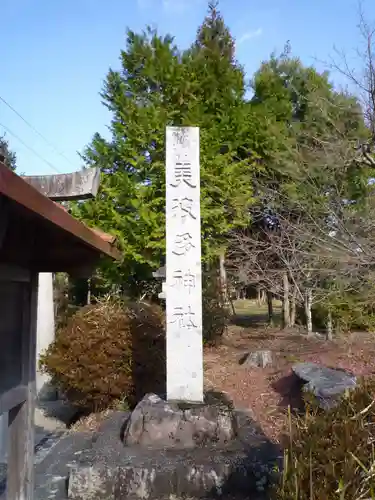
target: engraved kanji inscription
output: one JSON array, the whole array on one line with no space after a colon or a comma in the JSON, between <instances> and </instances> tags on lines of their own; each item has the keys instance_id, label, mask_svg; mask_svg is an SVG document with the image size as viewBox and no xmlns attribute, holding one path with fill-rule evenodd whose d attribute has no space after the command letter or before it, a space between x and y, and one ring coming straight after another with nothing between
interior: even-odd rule
<instances>
[{"instance_id":1,"label":"engraved kanji inscription","mask_svg":"<svg viewBox=\"0 0 375 500\"><path fill-rule=\"evenodd\" d=\"M183 233L181 234L177 234L174 241L174 248L172 252L174 254L179 256L186 255L189 251L191 248L195 248L195 246L192 241L192 236L188 233Z\"/></svg>"},{"instance_id":2,"label":"engraved kanji inscription","mask_svg":"<svg viewBox=\"0 0 375 500\"><path fill-rule=\"evenodd\" d=\"M196 278L195 274L191 273L189 268L188 272L183 272L181 269L179 270L174 271L173 275L174 283L172 286L176 286L177 287L181 286L188 289L188 293L190 294L192 289L196 288Z\"/></svg>"},{"instance_id":3,"label":"engraved kanji inscription","mask_svg":"<svg viewBox=\"0 0 375 500\"><path fill-rule=\"evenodd\" d=\"M185 309L182 305L174 308L173 313L173 319L169 323L173 324L177 323L180 328L185 328L190 329L197 328L197 325L194 319L195 313L191 310L191 306L187 306Z\"/></svg>"},{"instance_id":4,"label":"engraved kanji inscription","mask_svg":"<svg viewBox=\"0 0 375 500\"><path fill-rule=\"evenodd\" d=\"M174 139L178 145L180 145L184 147L189 147L190 145L189 140L189 136L188 132L185 128L181 128L178 130L174 130L173 135Z\"/></svg>"},{"instance_id":5,"label":"engraved kanji inscription","mask_svg":"<svg viewBox=\"0 0 375 500\"><path fill-rule=\"evenodd\" d=\"M185 197L183 198L177 198L173 199L173 204L172 208L173 216L176 217L180 216L183 222L185 221L187 217L189 217L195 220L196 218L192 211L193 204L193 200L191 198Z\"/></svg>"},{"instance_id":6,"label":"engraved kanji inscription","mask_svg":"<svg viewBox=\"0 0 375 500\"><path fill-rule=\"evenodd\" d=\"M176 160L174 167L173 176L174 178L170 185L173 187L179 187L183 183L184 183L191 188L195 188L196 184L193 179L192 172L192 167L191 163L185 155L181 156L182 155L177 155Z\"/></svg>"}]
</instances>

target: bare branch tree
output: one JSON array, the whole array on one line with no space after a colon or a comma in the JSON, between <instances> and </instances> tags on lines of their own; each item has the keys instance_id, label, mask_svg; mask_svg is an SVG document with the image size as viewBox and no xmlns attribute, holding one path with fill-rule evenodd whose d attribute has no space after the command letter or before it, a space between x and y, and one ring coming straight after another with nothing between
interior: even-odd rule
<instances>
[{"instance_id":1,"label":"bare branch tree","mask_svg":"<svg viewBox=\"0 0 375 500\"><path fill-rule=\"evenodd\" d=\"M360 69L355 68L350 61L347 53L340 49L336 48L334 50L335 54L328 63L328 67L344 76L350 86L354 88L360 100L366 122L371 132L371 137L374 142L375 138L375 25L368 21L364 12L363 6L360 1L358 6L359 14L359 19L358 28L361 39L360 47L355 51L356 61L361 60Z\"/></svg>"},{"instance_id":2,"label":"bare branch tree","mask_svg":"<svg viewBox=\"0 0 375 500\"><path fill-rule=\"evenodd\" d=\"M342 294L367 289L375 274L375 204L372 189L365 174L363 180L362 198L358 200L353 197L352 188L361 177L364 167L370 166L366 149L358 148L357 141L348 135L335 110L337 103L328 103L321 96L313 104L328 124L318 136L309 128L299 131L298 144L290 158L298 167L294 182L295 194L288 192L288 183L275 185L259 182L255 189L260 195L261 202L254 214L252 227L247 230L232 233L227 257L231 271L244 283L263 283L267 289L286 303L292 297L305 311L308 333L312 333L311 308L315 304L323 300L327 305ZM333 319L327 316L327 323Z\"/></svg>"}]
</instances>

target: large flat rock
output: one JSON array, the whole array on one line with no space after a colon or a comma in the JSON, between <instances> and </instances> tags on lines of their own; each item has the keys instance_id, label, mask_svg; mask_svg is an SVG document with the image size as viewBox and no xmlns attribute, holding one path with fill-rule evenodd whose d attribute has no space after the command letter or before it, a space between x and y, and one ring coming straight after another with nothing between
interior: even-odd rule
<instances>
[{"instance_id":1,"label":"large flat rock","mask_svg":"<svg viewBox=\"0 0 375 500\"><path fill-rule=\"evenodd\" d=\"M304 390L313 393L318 400L320 406L324 409L329 409L336 405L342 395L348 390L354 389L357 383L355 376L343 370L330 368L315 363L307 362L295 364L292 368L293 372L305 383Z\"/></svg>"}]
</instances>

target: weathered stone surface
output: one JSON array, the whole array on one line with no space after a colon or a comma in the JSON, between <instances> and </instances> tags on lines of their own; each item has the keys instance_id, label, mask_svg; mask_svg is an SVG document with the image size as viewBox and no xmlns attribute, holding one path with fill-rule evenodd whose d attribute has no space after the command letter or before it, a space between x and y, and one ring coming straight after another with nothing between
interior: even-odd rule
<instances>
[{"instance_id":1,"label":"weathered stone surface","mask_svg":"<svg viewBox=\"0 0 375 500\"><path fill-rule=\"evenodd\" d=\"M21 177L27 182L44 195L55 201L62 201L79 199L81 200L95 197L98 191L100 180L100 169L96 167L92 168L86 169L74 173L42 176L27 176Z\"/></svg>"},{"instance_id":2,"label":"weathered stone surface","mask_svg":"<svg viewBox=\"0 0 375 500\"><path fill-rule=\"evenodd\" d=\"M334 369L313 363L306 362L297 364L292 367L293 371L305 384L302 390L312 392L319 401L319 405L324 409L328 409L336 405L342 395L348 390L353 389L356 385L356 377L353 375L343 370Z\"/></svg>"},{"instance_id":3,"label":"weathered stone surface","mask_svg":"<svg viewBox=\"0 0 375 500\"><path fill-rule=\"evenodd\" d=\"M92 445L92 433L79 433L71 434L58 432L47 436L36 446L34 461L35 485L34 496L35 500L67 500L67 480L70 468L72 468L84 450L91 449ZM6 500L6 466L2 473L4 477L2 477L0 464L0 500Z\"/></svg>"},{"instance_id":4,"label":"weathered stone surface","mask_svg":"<svg viewBox=\"0 0 375 500\"><path fill-rule=\"evenodd\" d=\"M272 352L269 350L258 350L253 352L247 353L241 358L240 363L242 366L251 368L254 367L259 367L264 368L272 365Z\"/></svg>"},{"instance_id":5,"label":"weathered stone surface","mask_svg":"<svg viewBox=\"0 0 375 500\"><path fill-rule=\"evenodd\" d=\"M137 446L110 445L97 447L98 441L94 442L92 449L82 455L80 461L72 467L68 485L69 498L73 500L104 500L125 498L129 500L172 498L214 498L218 496L235 498L244 493L248 499L258 498L259 493L264 492L272 476L275 464L280 465L280 450L267 440L257 425L244 413L236 413L235 417L238 431L235 439L225 446L214 445L191 448L154 449Z\"/></svg>"},{"instance_id":6,"label":"weathered stone surface","mask_svg":"<svg viewBox=\"0 0 375 500\"><path fill-rule=\"evenodd\" d=\"M147 394L136 407L129 418L124 434L123 443L128 446L135 445L172 448L191 448L209 443L215 443L225 445L235 437L234 421L232 412L226 405L195 405L189 408L183 409L176 404L168 403L155 394Z\"/></svg>"},{"instance_id":7,"label":"weathered stone surface","mask_svg":"<svg viewBox=\"0 0 375 500\"><path fill-rule=\"evenodd\" d=\"M51 439L50 443L46 441L37 452L35 459L35 499L40 500L65 500L67 497L67 478L70 470L79 459L82 453L86 450L92 448L92 433L83 432L81 433L67 433L58 439Z\"/></svg>"},{"instance_id":8,"label":"weathered stone surface","mask_svg":"<svg viewBox=\"0 0 375 500\"><path fill-rule=\"evenodd\" d=\"M121 440L124 432L124 428L131 414L131 411L113 411L100 425L97 431L94 436L93 442L96 448L102 448L118 446L123 447Z\"/></svg>"},{"instance_id":9,"label":"weathered stone surface","mask_svg":"<svg viewBox=\"0 0 375 500\"><path fill-rule=\"evenodd\" d=\"M66 433L62 436L52 436L37 448L35 459L35 499L40 500L105 500L117 500L125 498L129 500L180 500L204 498L210 500L218 497L242 500L267 500L267 484L272 479L275 462L281 466L280 450L267 440L259 427L245 411L233 410L237 432L234 440L224 446L213 444L200 447L180 449L153 449L137 446L125 447L121 440L121 428L128 417L128 412L114 412L103 422L96 433ZM2 496L0 489L0 499L5 500L5 492Z\"/></svg>"},{"instance_id":10,"label":"weathered stone surface","mask_svg":"<svg viewBox=\"0 0 375 500\"><path fill-rule=\"evenodd\" d=\"M100 464L95 464L78 468L72 467L70 471L68 493L68 498L73 499L89 500L94 499L115 499L115 490L118 477L118 469L115 467L111 468Z\"/></svg>"}]
</instances>

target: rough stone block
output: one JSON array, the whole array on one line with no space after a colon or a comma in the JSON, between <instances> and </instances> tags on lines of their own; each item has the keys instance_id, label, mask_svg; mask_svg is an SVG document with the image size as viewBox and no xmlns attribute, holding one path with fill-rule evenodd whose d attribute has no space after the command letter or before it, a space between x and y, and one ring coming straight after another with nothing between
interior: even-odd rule
<instances>
[{"instance_id":1,"label":"rough stone block","mask_svg":"<svg viewBox=\"0 0 375 500\"><path fill-rule=\"evenodd\" d=\"M73 468L69 478L69 497L73 500L106 500L113 499L142 500L192 498L210 498L243 495L247 498L258 498L258 493L265 490L275 464L280 465L280 450L266 439L260 429L246 413L234 411L237 429L235 438L225 445L210 444L192 448L161 448L141 447L137 444L133 446L119 446L105 445L107 440L93 442L93 448L87 451Z\"/></svg>"},{"instance_id":2,"label":"rough stone block","mask_svg":"<svg viewBox=\"0 0 375 500\"><path fill-rule=\"evenodd\" d=\"M213 405L202 404L183 409L175 403L168 403L153 393L144 397L131 414L124 433L124 444L128 446L135 445L171 448L191 448L208 443L227 444L235 435L232 410L223 404Z\"/></svg>"},{"instance_id":3,"label":"rough stone block","mask_svg":"<svg viewBox=\"0 0 375 500\"><path fill-rule=\"evenodd\" d=\"M73 467L70 472L68 491L68 498L78 500L105 499L114 499L115 489L118 477L118 471L117 467L111 468L101 464L98 464L81 467Z\"/></svg>"},{"instance_id":4,"label":"rough stone block","mask_svg":"<svg viewBox=\"0 0 375 500\"><path fill-rule=\"evenodd\" d=\"M337 404L341 397L348 390L354 389L357 383L355 376L343 370L330 368L314 363L306 362L294 365L292 369L296 376L300 378L305 384L302 390L312 392L318 400L319 404L323 409L327 409L331 408Z\"/></svg>"}]
</instances>

